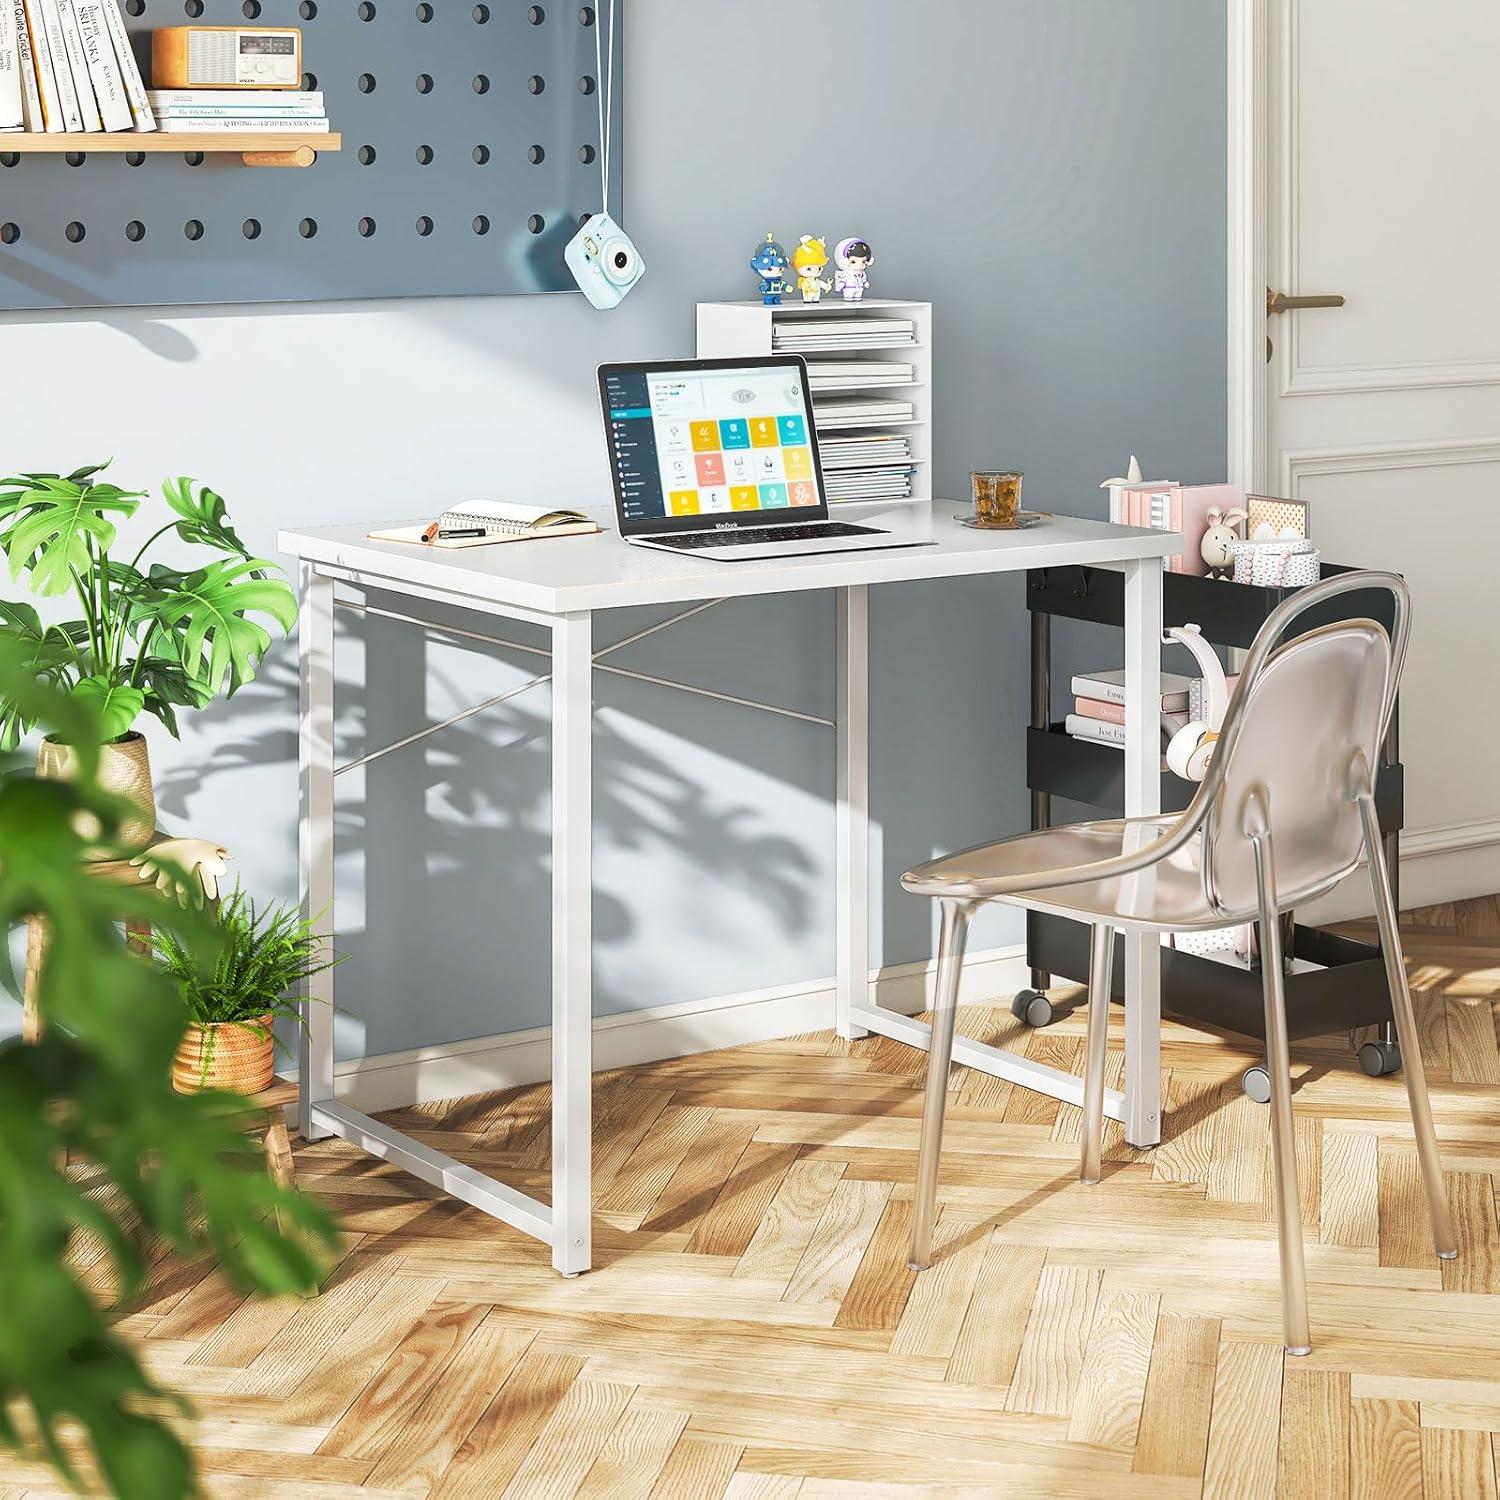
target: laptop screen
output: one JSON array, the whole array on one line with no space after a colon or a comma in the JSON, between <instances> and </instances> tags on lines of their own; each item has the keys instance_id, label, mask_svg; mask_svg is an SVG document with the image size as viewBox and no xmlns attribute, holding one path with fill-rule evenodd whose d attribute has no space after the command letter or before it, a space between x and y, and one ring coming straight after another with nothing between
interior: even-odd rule
<instances>
[{"instance_id":1,"label":"laptop screen","mask_svg":"<svg viewBox=\"0 0 1500 1500\"><path fill-rule=\"evenodd\" d=\"M602 366L600 387L621 532L626 535L774 524L827 516L804 363L795 356Z\"/></svg>"}]
</instances>

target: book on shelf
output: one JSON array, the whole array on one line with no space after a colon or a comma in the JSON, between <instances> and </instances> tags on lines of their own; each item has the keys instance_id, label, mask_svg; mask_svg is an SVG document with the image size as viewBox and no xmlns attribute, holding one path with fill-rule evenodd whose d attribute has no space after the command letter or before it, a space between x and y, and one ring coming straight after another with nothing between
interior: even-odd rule
<instances>
[{"instance_id":1,"label":"book on shelf","mask_svg":"<svg viewBox=\"0 0 1500 1500\"><path fill-rule=\"evenodd\" d=\"M103 128L107 132L131 130L133 118L126 92L124 73L116 54L107 23L102 13L111 0L72 0L78 23L81 42Z\"/></svg>"},{"instance_id":2,"label":"book on shelf","mask_svg":"<svg viewBox=\"0 0 1500 1500\"><path fill-rule=\"evenodd\" d=\"M28 131L43 132L46 126L37 85L37 74L24 0L14 0L14 4L8 7L13 10L16 40L16 51L22 100L24 128Z\"/></svg>"},{"instance_id":3,"label":"book on shelf","mask_svg":"<svg viewBox=\"0 0 1500 1500\"><path fill-rule=\"evenodd\" d=\"M155 131L156 125L148 100L146 88L125 27L119 0L101 0L100 9L123 79L126 97L134 130L143 133Z\"/></svg>"},{"instance_id":4,"label":"book on shelf","mask_svg":"<svg viewBox=\"0 0 1500 1500\"><path fill-rule=\"evenodd\" d=\"M57 83L40 0L24 0L23 6L35 65L44 130L49 133L59 133L66 129Z\"/></svg>"},{"instance_id":5,"label":"book on shelf","mask_svg":"<svg viewBox=\"0 0 1500 1500\"><path fill-rule=\"evenodd\" d=\"M30 132L95 132L155 129L142 80L129 44L119 0L0 0L0 131L22 128Z\"/></svg>"},{"instance_id":6,"label":"book on shelf","mask_svg":"<svg viewBox=\"0 0 1500 1500\"><path fill-rule=\"evenodd\" d=\"M319 116L325 114L323 91L234 89L148 89L145 96L154 111L176 112L181 110L202 111L213 109L239 115L269 111L284 114Z\"/></svg>"},{"instance_id":7,"label":"book on shelf","mask_svg":"<svg viewBox=\"0 0 1500 1500\"><path fill-rule=\"evenodd\" d=\"M1125 704L1124 669L1076 673L1071 679L1070 690L1077 697L1092 698L1112 703ZM1160 675L1160 709L1164 712L1185 712L1188 708L1191 680L1187 675L1163 671Z\"/></svg>"},{"instance_id":8,"label":"book on shelf","mask_svg":"<svg viewBox=\"0 0 1500 1500\"><path fill-rule=\"evenodd\" d=\"M160 116L155 123L158 131L168 134L238 133L321 134L330 133L331 125L327 117L269 118L258 116L229 116L205 119Z\"/></svg>"},{"instance_id":9,"label":"book on shelf","mask_svg":"<svg viewBox=\"0 0 1500 1500\"><path fill-rule=\"evenodd\" d=\"M7 4L0 3L0 132L16 131L25 127L23 100L19 40L15 10Z\"/></svg>"},{"instance_id":10,"label":"book on shelf","mask_svg":"<svg viewBox=\"0 0 1500 1500\"><path fill-rule=\"evenodd\" d=\"M51 64L51 76L56 106L66 132L83 133L84 122L72 76L62 25L60 0L38 0L48 54Z\"/></svg>"},{"instance_id":11,"label":"book on shelf","mask_svg":"<svg viewBox=\"0 0 1500 1500\"><path fill-rule=\"evenodd\" d=\"M1122 723L1098 719L1070 712L1065 718L1064 727L1069 737L1124 749L1126 726ZM1190 721L1185 712L1163 712L1161 716L1161 730L1163 745Z\"/></svg>"},{"instance_id":12,"label":"book on shelf","mask_svg":"<svg viewBox=\"0 0 1500 1500\"><path fill-rule=\"evenodd\" d=\"M72 80L85 132L101 132L104 126L83 46L81 30L74 0L57 0L70 76Z\"/></svg>"}]
</instances>

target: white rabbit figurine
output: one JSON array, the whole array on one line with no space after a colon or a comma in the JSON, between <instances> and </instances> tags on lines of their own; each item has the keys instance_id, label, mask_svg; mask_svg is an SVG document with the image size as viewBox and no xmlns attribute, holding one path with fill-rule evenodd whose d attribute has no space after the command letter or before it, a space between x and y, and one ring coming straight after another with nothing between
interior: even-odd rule
<instances>
[{"instance_id":1,"label":"white rabbit figurine","mask_svg":"<svg viewBox=\"0 0 1500 1500\"><path fill-rule=\"evenodd\" d=\"M1201 555L1209 570L1209 577L1217 579L1226 578L1233 561L1229 545L1240 539L1237 530L1239 524L1247 519L1247 511L1237 508L1224 512L1219 506L1210 506L1205 513L1208 524L1200 545Z\"/></svg>"}]
</instances>

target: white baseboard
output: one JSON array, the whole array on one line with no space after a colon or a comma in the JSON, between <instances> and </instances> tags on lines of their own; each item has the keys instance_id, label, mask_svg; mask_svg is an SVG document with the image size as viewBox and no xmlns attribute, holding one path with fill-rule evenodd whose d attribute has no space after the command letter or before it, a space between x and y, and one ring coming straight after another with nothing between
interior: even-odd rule
<instances>
[{"instance_id":1,"label":"white baseboard","mask_svg":"<svg viewBox=\"0 0 1500 1500\"><path fill-rule=\"evenodd\" d=\"M828 1028L833 1025L834 989L831 978L597 1018L594 1024L594 1069L605 1070ZM540 1027L438 1046L347 1061L336 1066L340 1100L365 1113L503 1089L550 1077L550 1027ZM1030 982L1023 944L969 953L964 964L960 1001L967 1004L1007 996ZM907 1015L929 1005L935 965L925 961L888 967L871 974L871 997Z\"/></svg>"},{"instance_id":2,"label":"white baseboard","mask_svg":"<svg viewBox=\"0 0 1500 1500\"><path fill-rule=\"evenodd\" d=\"M1500 892L1500 818L1401 833L1399 901L1403 911ZM1298 915L1301 920L1318 924L1371 916L1373 909L1367 873L1362 869L1337 886L1333 892Z\"/></svg>"}]
</instances>

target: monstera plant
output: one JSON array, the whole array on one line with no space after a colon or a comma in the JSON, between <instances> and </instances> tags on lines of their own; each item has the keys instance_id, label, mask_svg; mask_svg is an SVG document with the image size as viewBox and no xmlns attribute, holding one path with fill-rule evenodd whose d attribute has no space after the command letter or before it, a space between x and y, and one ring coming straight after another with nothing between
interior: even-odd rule
<instances>
[{"instance_id":1,"label":"monstera plant","mask_svg":"<svg viewBox=\"0 0 1500 1500\"><path fill-rule=\"evenodd\" d=\"M136 517L147 492L123 489L100 477L107 466L99 463L67 474L26 473L0 481L0 545L13 583L24 579L47 613L28 603L0 597L0 639L8 639L29 671L94 709L106 739L99 775L102 786L136 804L136 814L120 832L124 844L147 842L155 824L145 740L134 727L148 713L176 737L178 708L202 708L221 692L231 694L253 678L272 636L257 616L288 632L297 613L294 594L269 561L252 555L231 526L223 497L186 477L165 480L161 488L167 515L140 545L121 548L120 526ZM11 749L34 726L23 701L0 693L0 749ZM77 769L72 749L54 739L42 745L38 765L43 774L66 777ZM217 556L198 564L149 560L170 539L209 549ZM46 600L72 596L82 617L56 621Z\"/></svg>"},{"instance_id":2,"label":"monstera plant","mask_svg":"<svg viewBox=\"0 0 1500 1500\"><path fill-rule=\"evenodd\" d=\"M0 752L0 934L21 923L40 923L49 933L34 995L40 1032L32 1042L0 1041L0 1488L10 1495L11 1451L54 1464L64 1481L131 1500L178 1500L201 1493L183 1428L186 1406L156 1381L140 1357L141 1344L118 1326L150 1286L153 1270L212 1255L227 1283L248 1293L314 1293L339 1245L333 1221L312 1198L279 1186L267 1174L260 1146L243 1134L246 1102L226 1093L174 1091L169 1074L188 1019L181 993L167 973L125 949L114 926L120 918L147 922L209 974L218 954L210 918L139 881L123 885L91 877L84 865L85 837L112 840L121 805L96 782L102 726L88 693L80 700L40 678L11 641L0 640L0 691L25 718L66 739L78 757L77 775L65 781L26 775L15 756ZM20 987L0 945L0 989L20 999Z\"/></svg>"}]
</instances>

